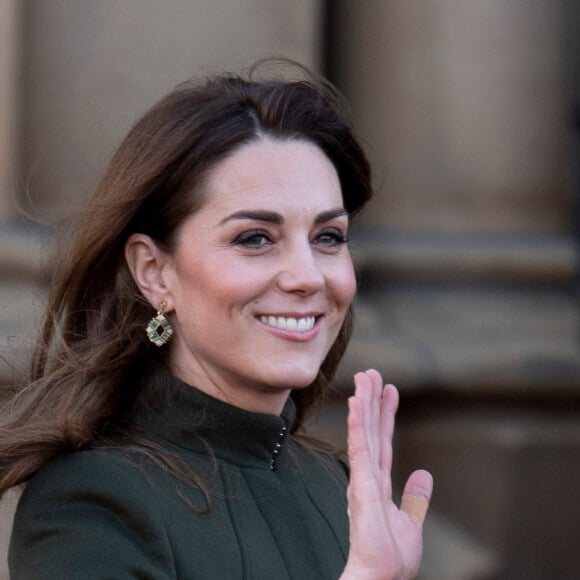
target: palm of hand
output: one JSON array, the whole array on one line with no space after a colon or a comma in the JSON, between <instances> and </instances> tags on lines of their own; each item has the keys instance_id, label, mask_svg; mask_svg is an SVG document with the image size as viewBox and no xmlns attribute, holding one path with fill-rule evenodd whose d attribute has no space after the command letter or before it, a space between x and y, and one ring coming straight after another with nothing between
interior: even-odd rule
<instances>
[{"instance_id":1,"label":"palm of hand","mask_svg":"<svg viewBox=\"0 0 580 580\"><path fill-rule=\"evenodd\" d=\"M383 387L382 376L376 371L370 370L355 376L355 396L349 400L348 441L348 451L351 469L351 477L348 493L350 528L350 547L348 560L342 579L386 580L415 578L419 568L422 550L422 525L432 490L432 479L429 473L419 470L410 476L405 486L403 503L400 510L393 501L391 476L392 458L392 439L398 400L397 390L391 385Z\"/></svg>"}]
</instances>

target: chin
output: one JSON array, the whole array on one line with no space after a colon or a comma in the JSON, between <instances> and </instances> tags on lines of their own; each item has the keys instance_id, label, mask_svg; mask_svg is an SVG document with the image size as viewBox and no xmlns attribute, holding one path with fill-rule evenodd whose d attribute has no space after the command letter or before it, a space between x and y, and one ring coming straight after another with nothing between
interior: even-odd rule
<instances>
[{"instance_id":1,"label":"chin","mask_svg":"<svg viewBox=\"0 0 580 580\"><path fill-rule=\"evenodd\" d=\"M300 389L305 388L312 384L316 378L318 373L318 368L312 371L308 371L302 368L300 369L289 369L282 373L276 373L276 376L271 376L271 385L291 389Z\"/></svg>"}]
</instances>

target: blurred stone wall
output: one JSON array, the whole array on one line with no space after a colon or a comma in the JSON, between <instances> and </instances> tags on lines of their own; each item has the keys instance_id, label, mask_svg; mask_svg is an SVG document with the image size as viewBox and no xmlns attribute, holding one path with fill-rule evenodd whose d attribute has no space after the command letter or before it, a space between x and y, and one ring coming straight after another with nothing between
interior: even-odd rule
<instances>
[{"instance_id":1,"label":"blurred stone wall","mask_svg":"<svg viewBox=\"0 0 580 580\"><path fill-rule=\"evenodd\" d=\"M396 476L400 483L409 470L421 466L432 470L436 481L433 509L427 523L423 580L575 578L580 567L576 546L580 531L580 319L577 290L578 262L574 228L573 141L569 116L576 55L563 40L580 16L571 3L546 0L370 0L358 1L211 0L159 2L152 0L2 0L0 11L0 349L7 361L0 360L0 384L12 383L43 303L43 290L50 268L47 248L54 229L22 217L17 205L50 225L80 206L121 137L148 106L180 80L218 70L243 68L259 56L286 55L328 74L349 99L355 124L374 162L378 195L352 234L360 284L355 337L337 378L335 394L323 411L317 428L343 442L346 398L354 371L375 366L400 387L402 397L397 438ZM14 496L0 507L0 537L8 535Z\"/></svg>"},{"instance_id":2,"label":"blurred stone wall","mask_svg":"<svg viewBox=\"0 0 580 580\"><path fill-rule=\"evenodd\" d=\"M578 289L578 246L573 217L580 195L570 177L580 161L572 155L571 88L576 87L579 53L567 48L566 37L578 38L579 11L571 3L546 0L448 0L332 2L331 75L351 103L354 119L374 158L379 193L352 238L358 258L360 286L355 337L339 378L346 389L353 371L375 365L402 390L395 464L399 483L416 467L427 467L435 477L434 509L427 524L422 578L577 579L580 569L580 491L580 305Z\"/></svg>"}]
</instances>

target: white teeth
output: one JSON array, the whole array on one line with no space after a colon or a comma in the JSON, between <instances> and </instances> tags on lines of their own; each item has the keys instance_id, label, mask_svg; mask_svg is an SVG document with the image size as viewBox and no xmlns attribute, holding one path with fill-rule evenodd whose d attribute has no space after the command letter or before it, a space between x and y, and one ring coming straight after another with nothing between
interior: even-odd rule
<instances>
[{"instance_id":1,"label":"white teeth","mask_svg":"<svg viewBox=\"0 0 580 580\"><path fill-rule=\"evenodd\" d=\"M284 330L304 332L313 328L316 320L314 316L301 318L297 319L292 317L287 318L283 317L279 317L262 315L259 319L262 323L272 327Z\"/></svg>"}]
</instances>

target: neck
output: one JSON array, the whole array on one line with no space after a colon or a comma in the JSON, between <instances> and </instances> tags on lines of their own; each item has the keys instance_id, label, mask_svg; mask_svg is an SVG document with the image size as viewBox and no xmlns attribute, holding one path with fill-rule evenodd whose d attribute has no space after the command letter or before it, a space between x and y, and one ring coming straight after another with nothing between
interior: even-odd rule
<instances>
[{"instance_id":1,"label":"neck","mask_svg":"<svg viewBox=\"0 0 580 580\"><path fill-rule=\"evenodd\" d=\"M225 381L213 380L209 377L198 373L186 372L182 369L174 366L171 371L175 376L185 383L194 387L212 397L228 404L250 412L280 416L292 389L253 385L245 388L239 385L233 386Z\"/></svg>"}]
</instances>

